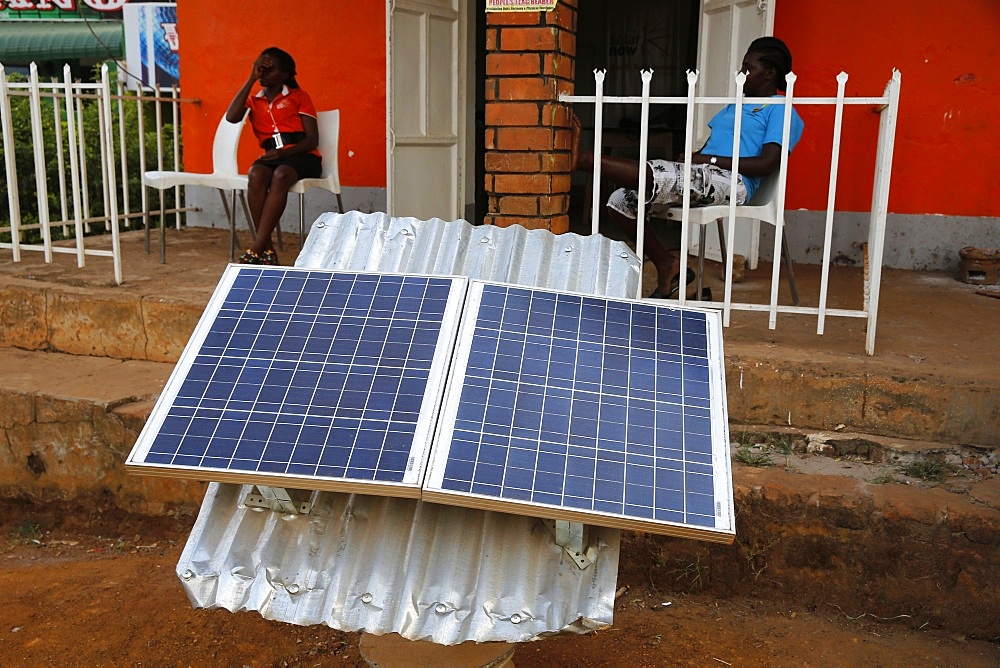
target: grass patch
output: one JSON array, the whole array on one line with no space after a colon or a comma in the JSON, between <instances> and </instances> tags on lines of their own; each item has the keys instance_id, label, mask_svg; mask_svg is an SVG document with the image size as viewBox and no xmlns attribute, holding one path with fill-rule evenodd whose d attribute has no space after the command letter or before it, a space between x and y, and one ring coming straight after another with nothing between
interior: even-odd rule
<instances>
[{"instance_id":1,"label":"grass patch","mask_svg":"<svg viewBox=\"0 0 1000 668\"><path fill-rule=\"evenodd\" d=\"M673 577L675 583L685 582L689 591L700 591L705 583L703 575L707 573L708 565L701 563L701 555L697 555L692 558L684 559L679 558L674 560L675 568L668 570L666 574Z\"/></svg>"},{"instance_id":2,"label":"grass patch","mask_svg":"<svg viewBox=\"0 0 1000 668\"><path fill-rule=\"evenodd\" d=\"M767 467L772 465L772 461L770 457L767 453L755 450L747 446L739 446L732 457L738 462L745 465L755 467Z\"/></svg>"},{"instance_id":3,"label":"grass patch","mask_svg":"<svg viewBox=\"0 0 1000 668\"><path fill-rule=\"evenodd\" d=\"M881 474L873 479L870 483L879 485L884 484L889 484L898 482L894 475L890 472L886 472Z\"/></svg>"},{"instance_id":4,"label":"grass patch","mask_svg":"<svg viewBox=\"0 0 1000 668\"><path fill-rule=\"evenodd\" d=\"M926 460L927 461L916 461L906 465L901 468L901 472L907 476L933 482L941 482L954 473L954 467L946 463Z\"/></svg>"},{"instance_id":5,"label":"grass patch","mask_svg":"<svg viewBox=\"0 0 1000 668\"><path fill-rule=\"evenodd\" d=\"M732 439L733 444L740 448L751 448L758 447L762 450L773 452L784 455L791 455L795 452L794 440L791 435L782 433L742 431L736 433Z\"/></svg>"},{"instance_id":6,"label":"grass patch","mask_svg":"<svg viewBox=\"0 0 1000 668\"><path fill-rule=\"evenodd\" d=\"M766 442L773 451L782 455L788 456L794 454L794 446L791 438L787 435L768 435Z\"/></svg>"},{"instance_id":7,"label":"grass patch","mask_svg":"<svg viewBox=\"0 0 1000 668\"><path fill-rule=\"evenodd\" d=\"M41 537L43 532L40 524L28 521L22 521L16 525L13 531L13 537L18 540L23 541L35 540Z\"/></svg>"}]
</instances>

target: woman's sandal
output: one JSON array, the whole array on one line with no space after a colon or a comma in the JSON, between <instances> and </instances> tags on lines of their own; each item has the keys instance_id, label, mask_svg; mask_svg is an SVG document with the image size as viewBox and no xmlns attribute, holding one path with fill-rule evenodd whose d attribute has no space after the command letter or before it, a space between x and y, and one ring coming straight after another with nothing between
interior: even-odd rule
<instances>
[{"instance_id":1,"label":"woman's sandal","mask_svg":"<svg viewBox=\"0 0 1000 668\"><path fill-rule=\"evenodd\" d=\"M250 249L248 249L237 258L236 263L240 264L263 265L276 266L280 264L274 250L266 250L261 255Z\"/></svg>"},{"instance_id":2,"label":"woman's sandal","mask_svg":"<svg viewBox=\"0 0 1000 668\"><path fill-rule=\"evenodd\" d=\"M236 260L236 264L244 264L257 265L262 264L262 259L256 252L251 249L246 249Z\"/></svg>"}]
</instances>

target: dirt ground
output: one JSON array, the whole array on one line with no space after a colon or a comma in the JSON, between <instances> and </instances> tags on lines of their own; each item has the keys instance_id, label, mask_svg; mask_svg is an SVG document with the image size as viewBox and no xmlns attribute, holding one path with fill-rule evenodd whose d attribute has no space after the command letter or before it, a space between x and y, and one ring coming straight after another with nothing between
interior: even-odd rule
<instances>
[{"instance_id":1,"label":"dirt ground","mask_svg":"<svg viewBox=\"0 0 1000 668\"><path fill-rule=\"evenodd\" d=\"M364 666L357 633L345 633L322 626L301 627L265 620L255 613L191 609L174 571L193 518L151 518L128 515L97 505L36 504L7 499L0 520L0 590L5 592L0 633L0 665L181 666ZM861 610L845 610L834 606L807 608L788 602L741 597L717 600L707 594L652 590L647 582L621 580L613 627L587 636L558 636L518 647L513 659L518 668L533 666L655 666L659 665L738 666L860 666L1000 666L1000 645L906 624L907 619L881 620Z\"/></svg>"}]
</instances>

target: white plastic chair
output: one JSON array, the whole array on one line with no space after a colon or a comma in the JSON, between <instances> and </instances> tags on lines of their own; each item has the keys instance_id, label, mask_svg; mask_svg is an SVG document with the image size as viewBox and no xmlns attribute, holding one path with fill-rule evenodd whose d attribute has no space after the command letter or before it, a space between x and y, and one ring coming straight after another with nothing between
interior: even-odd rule
<instances>
[{"instance_id":1,"label":"white plastic chair","mask_svg":"<svg viewBox=\"0 0 1000 668\"><path fill-rule=\"evenodd\" d=\"M305 221L304 202L305 192L311 188L322 188L336 195L337 200L338 212L343 213L338 161L339 133L340 118L339 109L318 112L317 122L319 135L319 150L322 156L322 175L318 178L307 178L297 181L289 191L299 195L299 237L300 249L304 241L305 233Z\"/></svg>"},{"instance_id":2,"label":"white plastic chair","mask_svg":"<svg viewBox=\"0 0 1000 668\"><path fill-rule=\"evenodd\" d=\"M246 116L237 123L230 123L223 117L219 124L213 141L212 158L213 171L209 174L178 171L157 170L144 172L142 179L144 185L162 191L172 187L192 185L210 187L219 190L228 219L231 235L231 259L235 248L235 207L237 192L240 195L244 211L248 212L247 204L242 192L246 190L246 178L240 176L237 161L237 148ZM160 240L161 262L165 262L165 233L164 214L161 206L160 219ZM149 253L149 210L144 211L144 220L146 235L146 252ZM225 191L231 191L231 201L227 203Z\"/></svg>"},{"instance_id":3,"label":"white plastic chair","mask_svg":"<svg viewBox=\"0 0 1000 668\"><path fill-rule=\"evenodd\" d=\"M724 228L724 220L729 214L730 206L722 205L689 208L689 223L699 225L699 246L697 295L702 295L702 278L704 265L707 225L716 220L722 256L727 258L727 252ZM777 226L777 208L775 199L778 179L778 170L763 178L749 202L736 206L736 217L755 219ZM788 248L786 235L782 233L782 254L788 274L791 297L795 306L799 306L799 300L790 253ZM664 212L651 213L652 217L666 218L679 221L682 216L683 207L671 207Z\"/></svg>"}]
</instances>

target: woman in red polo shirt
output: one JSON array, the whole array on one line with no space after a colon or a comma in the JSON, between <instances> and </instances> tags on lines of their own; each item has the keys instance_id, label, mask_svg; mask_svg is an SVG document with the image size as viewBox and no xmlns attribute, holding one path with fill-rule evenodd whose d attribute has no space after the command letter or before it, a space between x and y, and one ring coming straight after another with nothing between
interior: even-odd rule
<instances>
[{"instance_id":1,"label":"woman in red polo shirt","mask_svg":"<svg viewBox=\"0 0 1000 668\"><path fill-rule=\"evenodd\" d=\"M225 116L230 123L239 123L247 108L252 129L264 153L252 165L248 174L248 202L253 223L256 230L256 241L238 259L238 263L278 265L271 238L272 232L284 211L290 187L301 178L315 178L321 175L321 156L317 149L318 141L317 113L309 95L301 89L295 79L296 69L292 56L279 48L271 47L264 50L254 63L250 76L235 96ZM260 82L261 90L251 97L250 92L256 80Z\"/></svg>"}]
</instances>

